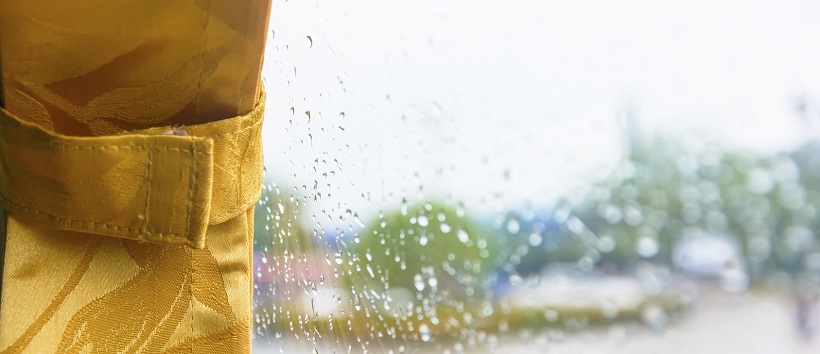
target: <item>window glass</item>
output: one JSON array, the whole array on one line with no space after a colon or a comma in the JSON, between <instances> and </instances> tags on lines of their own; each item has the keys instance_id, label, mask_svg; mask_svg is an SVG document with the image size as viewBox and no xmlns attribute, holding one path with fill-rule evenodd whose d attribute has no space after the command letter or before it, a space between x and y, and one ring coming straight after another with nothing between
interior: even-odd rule
<instances>
[{"instance_id":1,"label":"window glass","mask_svg":"<svg viewBox=\"0 0 820 354\"><path fill-rule=\"evenodd\" d=\"M820 258L816 233L820 232L820 146L816 141L820 119L820 4L802 0L779 1L701 0L672 3L643 0L519 1L273 1L264 75L268 97L265 128L266 184L255 214L255 352L372 353L642 352L689 353L762 352L815 353L820 347L815 335Z\"/></svg>"}]
</instances>

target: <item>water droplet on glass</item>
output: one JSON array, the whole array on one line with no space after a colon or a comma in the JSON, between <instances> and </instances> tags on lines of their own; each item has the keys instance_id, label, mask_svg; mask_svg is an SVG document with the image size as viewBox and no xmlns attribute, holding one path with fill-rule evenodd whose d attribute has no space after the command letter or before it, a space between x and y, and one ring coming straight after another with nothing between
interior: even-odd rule
<instances>
[{"instance_id":1,"label":"water droplet on glass","mask_svg":"<svg viewBox=\"0 0 820 354\"><path fill-rule=\"evenodd\" d=\"M440 224L440 229L442 233L449 233L451 230L451 226L445 223L441 223L443 224Z\"/></svg>"},{"instance_id":2,"label":"water droplet on glass","mask_svg":"<svg viewBox=\"0 0 820 354\"><path fill-rule=\"evenodd\" d=\"M428 226L429 222L428 218L424 215L422 215L417 218L417 224L418 222L419 226L426 227Z\"/></svg>"},{"instance_id":3,"label":"water droplet on glass","mask_svg":"<svg viewBox=\"0 0 820 354\"><path fill-rule=\"evenodd\" d=\"M534 232L529 235L528 240L528 244L531 246L535 247L539 246L542 242L542 237L539 233L535 232Z\"/></svg>"},{"instance_id":4,"label":"water droplet on glass","mask_svg":"<svg viewBox=\"0 0 820 354\"><path fill-rule=\"evenodd\" d=\"M517 287L521 286L523 284L523 280L521 276L518 274L511 274L509 278L510 285Z\"/></svg>"},{"instance_id":5,"label":"water droplet on glass","mask_svg":"<svg viewBox=\"0 0 820 354\"><path fill-rule=\"evenodd\" d=\"M414 277L414 284L415 288L419 291L423 291L425 287L425 284L423 278L421 274L416 274Z\"/></svg>"},{"instance_id":6,"label":"water droplet on glass","mask_svg":"<svg viewBox=\"0 0 820 354\"><path fill-rule=\"evenodd\" d=\"M431 338L431 331L430 327L426 324L421 324L419 327L419 333L421 337L421 340L425 342L429 342Z\"/></svg>"},{"instance_id":7,"label":"water droplet on glass","mask_svg":"<svg viewBox=\"0 0 820 354\"><path fill-rule=\"evenodd\" d=\"M653 257L657 255L660 247L658 241L654 237L648 236L644 236L639 238L636 246L636 251L640 256L645 258L649 258Z\"/></svg>"},{"instance_id":8,"label":"water droplet on glass","mask_svg":"<svg viewBox=\"0 0 820 354\"><path fill-rule=\"evenodd\" d=\"M465 230L461 229L457 232L457 236L459 240L459 241L465 244L469 242L469 235Z\"/></svg>"},{"instance_id":9,"label":"water droplet on glass","mask_svg":"<svg viewBox=\"0 0 820 354\"><path fill-rule=\"evenodd\" d=\"M662 333L666 329L668 322L668 317L664 309L660 306L656 304L647 304L641 312L641 318L645 325L646 325L654 332L658 333Z\"/></svg>"},{"instance_id":10,"label":"water droplet on glass","mask_svg":"<svg viewBox=\"0 0 820 354\"><path fill-rule=\"evenodd\" d=\"M511 234L516 234L518 233L520 229L520 225L518 221L514 218L510 218L512 219L509 219L506 225L507 231Z\"/></svg>"},{"instance_id":11,"label":"water droplet on glass","mask_svg":"<svg viewBox=\"0 0 820 354\"><path fill-rule=\"evenodd\" d=\"M403 216L406 216L407 214L407 210L408 206L407 201L405 198L402 198L401 206L400 211Z\"/></svg>"},{"instance_id":12,"label":"water droplet on glass","mask_svg":"<svg viewBox=\"0 0 820 354\"><path fill-rule=\"evenodd\" d=\"M606 235L599 238L597 244L598 250L603 253L607 253L612 252L615 248L616 244L614 238L608 235Z\"/></svg>"},{"instance_id":13,"label":"water droplet on glass","mask_svg":"<svg viewBox=\"0 0 820 354\"><path fill-rule=\"evenodd\" d=\"M748 190L754 193L761 194L765 194L770 192L774 187L775 183L770 174L766 171L760 168L754 168L749 175L747 185Z\"/></svg>"},{"instance_id":14,"label":"water droplet on glass","mask_svg":"<svg viewBox=\"0 0 820 354\"><path fill-rule=\"evenodd\" d=\"M362 222L357 213L354 213L353 217L353 221L360 227L365 227L364 223Z\"/></svg>"}]
</instances>

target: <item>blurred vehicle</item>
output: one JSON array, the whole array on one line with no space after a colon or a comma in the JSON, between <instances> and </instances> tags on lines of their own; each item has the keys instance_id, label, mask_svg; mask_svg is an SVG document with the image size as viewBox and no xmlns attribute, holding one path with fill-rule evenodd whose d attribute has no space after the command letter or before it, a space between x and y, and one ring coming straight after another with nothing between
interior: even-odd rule
<instances>
[{"instance_id":1,"label":"blurred vehicle","mask_svg":"<svg viewBox=\"0 0 820 354\"><path fill-rule=\"evenodd\" d=\"M672 260L674 267L682 273L698 279L719 281L721 286L724 290L736 293L746 290L751 282L742 253L739 247L733 239L727 236L699 232L695 234L689 235L678 242L674 248Z\"/></svg>"}]
</instances>

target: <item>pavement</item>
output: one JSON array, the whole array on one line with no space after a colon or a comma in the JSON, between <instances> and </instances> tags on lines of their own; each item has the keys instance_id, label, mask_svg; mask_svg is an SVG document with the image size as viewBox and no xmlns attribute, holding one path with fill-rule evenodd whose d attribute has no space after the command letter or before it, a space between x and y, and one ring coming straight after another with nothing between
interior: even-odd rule
<instances>
[{"instance_id":1,"label":"pavement","mask_svg":"<svg viewBox=\"0 0 820 354\"><path fill-rule=\"evenodd\" d=\"M800 335L797 324L797 305L793 299L754 291L737 294L731 294L716 289L702 292L694 305L678 318L671 318L668 325L662 328L652 327L634 322L630 322L568 333L554 329L537 330L527 329L512 330L506 335L492 336L470 349L468 343L440 341L436 344L407 343L403 348L405 353L511 353L592 354L624 353L635 354L675 353L724 354L728 353L761 354L777 353L784 354L820 353L820 333L807 337ZM331 344L315 345L284 334L283 339L268 341L257 340L254 344L254 353L365 353L376 353L401 353L402 347L397 343L377 342L362 346L351 340L344 341L354 345L343 347Z\"/></svg>"}]
</instances>

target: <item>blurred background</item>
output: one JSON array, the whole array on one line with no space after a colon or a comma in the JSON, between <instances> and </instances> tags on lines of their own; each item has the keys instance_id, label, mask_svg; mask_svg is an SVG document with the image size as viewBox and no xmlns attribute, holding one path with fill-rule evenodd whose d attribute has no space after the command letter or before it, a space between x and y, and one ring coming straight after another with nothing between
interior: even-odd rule
<instances>
[{"instance_id":1,"label":"blurred background","mask_svg":"<svg viewBox=\"0 0 820 354\"><path fill-rule=\"evenodd\" d=\"M264 132L267 181L255 215L255 351L263 353L504 353L518 350L530 353L816 353L820 268L820 92L820 5L810 0L696 0L685 2L579 0L573 2L430 0L411 2L274 0L263 75L269 95Z\"/></svg>"}]
</instances>

